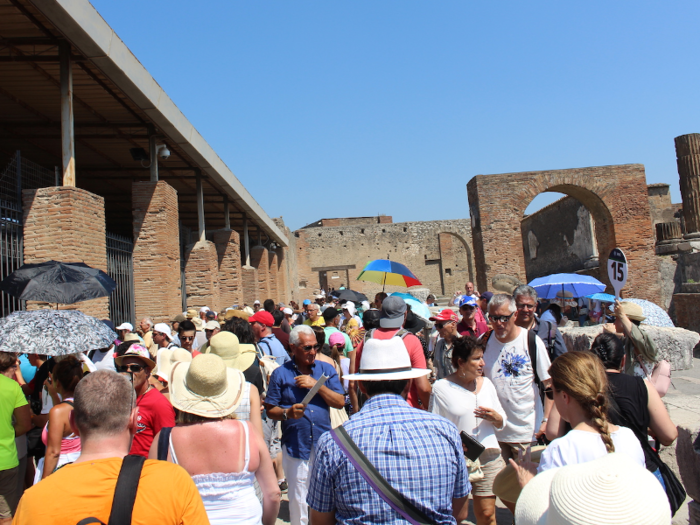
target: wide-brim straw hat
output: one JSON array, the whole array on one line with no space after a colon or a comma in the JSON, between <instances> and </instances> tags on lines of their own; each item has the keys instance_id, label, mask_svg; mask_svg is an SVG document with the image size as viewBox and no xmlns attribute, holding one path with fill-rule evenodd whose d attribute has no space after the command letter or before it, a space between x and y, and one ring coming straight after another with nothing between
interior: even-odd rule
<instances>
[{"instance_id":1,"label":"wide-brim straw hat","mask_svg":"<svg viewBox=\"0 0 700 525\"><path fill-rule=\"evenodd\" d=\"M225 319L228 320L234 317L242 318L243 319L247 321L249 318L251 314L249 314L249 313L239 309L234 309L236 310L231 310L227 311L225 315Z\"/></svg>"},{"instance_id":2,"label":"wide-brim straw hat","mask_svg":"<svg viewBox=\"0 0 700 525\"><path fill-rule=\"evenodd\" d=\"M355 374L344 375L343 378L350 380L372 381L412 379L428 375L431 370L419 368L412 368L409 354L401 338L397 336L387 340L369 339L364 343L359 372Z\"/></svg>"},{"instance_id":3,"label":"wide-brim straw hat","mask_svg":"<svg viewBox=\"0 0 700 525\"><path fill-rule=\"evenodd\" d=\"M157 377L164 381L168 381L171 373L172 365L176 362L182 361L185 362L191 362L192 358L192 354L188 350L181 348L163 348L158 350L156 357L156 362L157 364L155 374Z\"/></svg>"},{"instance_id":4,"label":"wide-brim straw hat","mask_svg":"<svg viewBox=\"0 0 700 525\"><path fill-rule=\"evenodd\" d=\"M643 310L641 306L635 303L627 301L623 301L620 303L623 312L630 320L634 320L640 322L644 321L647 318L644 315ZM614 309L614 304L609 307L612 316L616 316Z\"/></svg>"},{"instance_id":5,"label":"wide-brim straw hat","mask_svg":"<svg viewBox=\"0 0 700 525\"><path fill-rule=\"evenodd\" d=\"M519 525L610 525L624 523L640 525L670 524L671 514L666 493L655 476L623 453L612 453L595 460L548 470L534 477L523 489L515 508L515 522Z\"/></svg>"},{"instance_id":6,"label":"wide-brim straw hat","mask_svg":"<svg viewBox=\"0 0 700 525\"><path fill-rule=\"evenodd\" d=\"M223 331L211 337L206 352L217 355L222 358L227 366L243 371L247 370L254 362L258 352L253 344L240 344L237 336L231 332Z\"/></svg>"},{"instance_id":7,"label":"wide-brim straw hat","mask_svg":"<svg viewBox=\"0 0 700 525\"><path fill-rule=\"evenodd\" d=\"M242 371L228 367L220 357L214 354L202 354L195 357L190 363L184 362L176 362L172 367L169 384L170 400L172 404L176 409L192 414L212 419L225 417L233 413L241 402L245 380Z\"/></svg>"},{"instance_id":8,"label":"wide-brim straw hat","mask_svg":"<svg viewBox=\"0 0 700 525\"><path fill-rule=\"evenodd\" d=\"M134 344L129 347L129 349L122 355L114 358L115 364L120 367L124 358L131 357L138 358L147 365L151 371L155 366L155 362L151 358L149 351L144 347L138 344Z\"/></svg>"}]
</instances>

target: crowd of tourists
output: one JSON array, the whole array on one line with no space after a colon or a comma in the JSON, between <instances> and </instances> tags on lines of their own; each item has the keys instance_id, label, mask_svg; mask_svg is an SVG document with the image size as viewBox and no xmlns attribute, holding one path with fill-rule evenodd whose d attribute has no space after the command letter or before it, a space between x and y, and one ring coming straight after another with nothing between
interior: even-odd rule
<instances>
[{"instance_id":1,"label":"crowd of tourists","mask_svg":"<svg viewBox=\"0 0 700 525\"><path fill-rule=\"evenodd\" d=\"M653 383L636 375L632 364L638 355L652 363L658 358L654 344L639 325L644 318L637 304L615 302L612 322L586 351L568 352L557 322L536 314L542 306L534 289L523 284L510 294L475 291L471 282L443 310L429 296L433 314L427 319L416 314L403 298L378 292L372 301L344 301L322 291L300 304L267 300L222 309L192 308L164 323L142 318L137 327L104 321L118 336L110 346L61 357L0 353L0 523L34 524L43 523L275 524L284 491L288 496L291 524L461 523L472 509L477 525L495 525L497 496L514 515L516 524L670 523L674 504L668 477L657 447L672 444L678 434Z\"/></svg>"}]
</instances>

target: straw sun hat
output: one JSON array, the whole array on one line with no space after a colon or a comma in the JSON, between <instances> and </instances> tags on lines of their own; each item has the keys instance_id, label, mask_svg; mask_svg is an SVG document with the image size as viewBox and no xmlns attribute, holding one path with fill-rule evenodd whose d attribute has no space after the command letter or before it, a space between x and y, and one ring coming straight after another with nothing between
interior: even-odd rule
<instances>
[{"instance_id":1,"label":"straw sun hat","mask_svg":"<svg viewBox=\"0 0 700 525\"><path fill-rule=\"evenodd\" d=\"M229 368L219 356L212 354L202 354L195 357L191 363L183 362L177 362L172 367L169 385L170 399L174 407L181 411L208 418L219 418L231 415L240 404L245 380L242 372L236 369Z\"/></svg>"},{"instance_id":2,"label":"straw sun hat","mask_svg":"<svg viewBox=\"0 0 700 525\"><path fill-rule=\"evenodd\" d=\"M174 363L179 361L188 362L192 361L192 355L188 350L181 348L164 348L158 350L156 359L157 365L155 375L163 381L168 381L170 376L171 370Z\"/></svg>"},{"instance_id":3,"label":"straw sun hat","mask_svg":"<svg viewBox=\"0 0 700 525\"><path fill-rule=\"evenodd\" d=\"M626 454L612 453L593 461L550 469L537 475L524 487L516 504L515 521L518 525L614 525L625 523L640 525L650 525L667 524L671 522L671 513L666 494L657 478L644 468L634 463Z\"/></svg>"}]
</instances>

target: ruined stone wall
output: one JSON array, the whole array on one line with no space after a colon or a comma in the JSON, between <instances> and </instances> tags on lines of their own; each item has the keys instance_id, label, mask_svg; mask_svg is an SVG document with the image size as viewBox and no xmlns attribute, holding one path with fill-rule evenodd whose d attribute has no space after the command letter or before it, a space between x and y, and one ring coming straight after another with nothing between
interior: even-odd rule
<instances>
[{"instance_id":1,"label":"ruined stone wall","mask_svg":"<svg viewBox=\"0 0 700 525\"><path fill-rule=\"evenodd\" d=\"M677 212L682 212L682 204L676 204L672 203L670 193L670 188L668 184L659 183L648 185L647 187L652 225L659 223L664 223L680 220L674 215L681 214Z\"/></svg>"},{"instance_id":2,"label":"ruined stone wall","mask_svg":"<svg viewBox=\"0 0 700 525\"><path fill-rule=\"evenodd\" d=\"M469 219L448 221L413 222L315 228L303 228L293 233L297 265L297 281L301 298L310 296L313 290L319 288L319 272L324 271L337 271L343 282L347 271L350 287L371 296L382 289L382 285L355 280L366 264L373 259L388 259L405 264L432 293L441 294L445 285L447 294L463 288L466 281L475 279L473 271L474 266L471 254L471 239ZM387 291L407 291L397 287L386 286Z\"/></svg>"},{"instance_id":3,"label":"ruined stone wall","mask_svg":"<svg viewBox=\"0 0 700 525\"><path fill-rule=\"evenodd\" d=\"M524 218L521 224L523 250L525 255L525 266L527 281L555 273L571 273L597 266L597 256L593 222L588 209L577 200L571 197L565 197Z\"/></svg>"},{"instance_id":4,"label":"ruined stone wall","mask_svg":"<svg viewBox=\"0 0 700 525\"><path fill-rule=\"evenodd\" d=\"M305 226L302 228L324 227L347 226L369 225L374 224L390 224L394 222L391 216L379 215L380 216L366 217L331 218L329 218L320 220Z\"/></svg>"}]
</instances>

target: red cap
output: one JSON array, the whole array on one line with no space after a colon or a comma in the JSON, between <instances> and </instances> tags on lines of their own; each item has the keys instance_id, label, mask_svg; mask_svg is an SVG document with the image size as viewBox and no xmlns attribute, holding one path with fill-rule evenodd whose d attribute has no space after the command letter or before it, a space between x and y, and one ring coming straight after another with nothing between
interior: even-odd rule
<instances>
[{"instance_id":1,"label":"red cap","mask_svg":"<svg viewBox=\"0 0 700 525\"><path fill-rule=\"evenodd\" d=\"M267 326L271 328L274 324L274 319L272 315L267 310L261 310L256 313L248 318L249 323L258 322Z\"/></svg>"},{"instance_id":2,"label":"red cap","mask_svg":"<svg viewBox=\"0 0 700 525\"><path fill-rule=\"evenodd\" d=\"M431 317L430 316L429 320L434 322L455 321L459 321L459 317L457 315L453 310L449 309L443 309L437 316Z\"/></svg>"}]
</instances>

